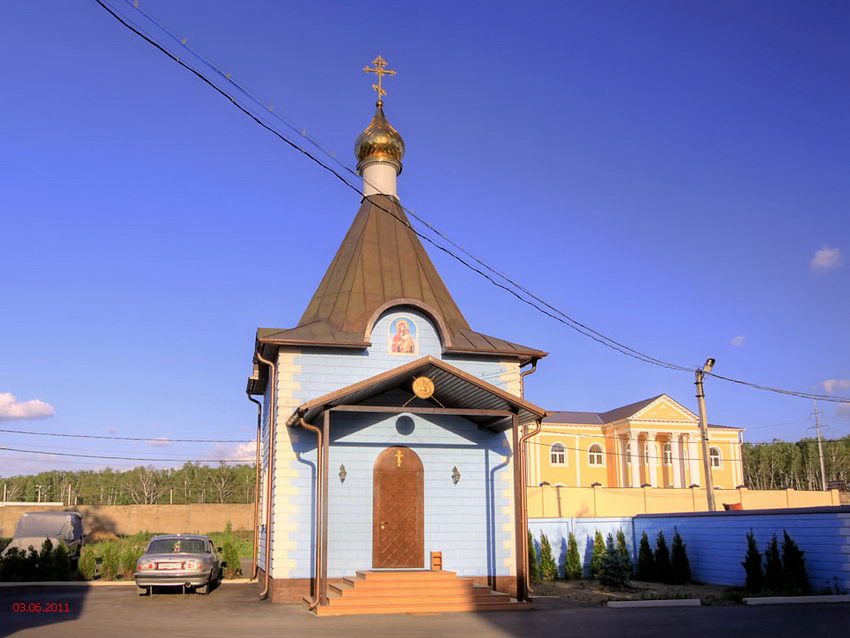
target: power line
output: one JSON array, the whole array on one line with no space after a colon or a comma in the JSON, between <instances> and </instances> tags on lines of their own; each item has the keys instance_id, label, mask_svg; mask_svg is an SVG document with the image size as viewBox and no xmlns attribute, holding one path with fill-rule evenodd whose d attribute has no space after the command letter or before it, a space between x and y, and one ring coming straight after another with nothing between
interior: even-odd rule
<instances>
[{"instance_id":1,"label":"power line","mask_svg":"<svg viewBox=\"0 0 850 638\"><path fill-rule=\"evenodd\" d=\"M55 456L120 460L163 462L205 463L235 463L251 465L251 461L243 459L186 459L164 458L129 457L119 456L97 455L28 450L0 446L0 450L22 453Z\"/></svg>"},{"instance_id":2,"label":"power line","mask_svg":"<svg viewBox=\"0 0 850 638\"><path fill-rule=\"evenodd\" d=\"M0 432L27 435L47 436L90 439L122 440L135 441L141 441L155 443L159 442L178 443L251 443L251 440L226 440L204 439L179 439L167 437L129 437L98 435L71 434L65 433L54 433L16 430L8 429L0 429Z\"/></svg>"},{"instance_id":3,"label":"power line","mask_svg":"<svg viewBox=\"0 0 850 638\"><path fill-rule=\"evenodd\" d=\"M617 341L576 320L534 294L527 288L493 268L467 251L408 209L402 208L442 238L469 256L476 262L509 284L503 284L452 251L417 230L408 222L400 218L392 211L373 201L374 206L393 217L421 238L524 303L589 338L615 351L643 362L672 370L692 372L692 368L669 362L650 356ZM94 0L120 23L197 77L223 96L228 98L234 106L261 126L332 174L363 198L365 193L337 171L268 124L199 71L186 63L120 15L102 0ZM713 373L706 373L715 378L758 389L795 397L850 404L850 398L776 388L723 376ZM185 41L179 40L180 44L256 103L261 104L255 97L233 81L229 76L188 46ZM296 131L352 174L351 169L340 163L335 154L326 151L306 134L281 118L265 107L269 113ZM147 14L143 12L146 17L176 40L173 34ZM130 5L138 9L138 3L134 2ZM530 299L515 291L520 291Z\"/></svg>"}]
</instances>

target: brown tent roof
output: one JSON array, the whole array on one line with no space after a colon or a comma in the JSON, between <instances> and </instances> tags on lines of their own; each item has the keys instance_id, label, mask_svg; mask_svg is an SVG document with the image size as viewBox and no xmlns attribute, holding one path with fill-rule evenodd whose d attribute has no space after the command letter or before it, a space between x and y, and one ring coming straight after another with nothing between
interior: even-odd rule
<instances>
[{"instance_id":1,"label":"brown tent roof","mask_svg":"<svg viewBox=\"0 0 850 638\"><path fill-rule=\"evenodd\" d=\"M368 333L379 314L391 306L406 304L421 308L436 320L446 351L453 352L515 356L525 361L545 356L544 352L478 333L472 330L437 271L411 225L403 209L395 199L381 194L365 198L350 228L297 326L291 330L259 329L257 334L258 342L281 345L324 345L346 347L368 347Z\"/></svg>"}]
</instances>

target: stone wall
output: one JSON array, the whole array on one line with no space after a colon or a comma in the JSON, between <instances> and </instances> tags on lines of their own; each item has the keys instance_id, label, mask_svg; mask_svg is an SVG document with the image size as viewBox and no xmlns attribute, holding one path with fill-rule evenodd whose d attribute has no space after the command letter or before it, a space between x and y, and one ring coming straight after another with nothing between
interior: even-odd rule
<instances>
[{"instance_id":1,"label":"stone wall","mask_svg":"<svg viewBox=\"0 0 850 638\"><path fill-rule=\"evenodd\" d=\"M60 506L32 507L10 506L0 507L0 537L11 537L20 516L25 512L74 510L82 513L85 534L98 529L121 535L127 535L142 532L183 533L206 533L224 530L229 522L233 530L244 530L253 529L253 504L187 504L183 505L138 505L116 506L83 505L69 508Z\"/></svg>"}]
</instances>

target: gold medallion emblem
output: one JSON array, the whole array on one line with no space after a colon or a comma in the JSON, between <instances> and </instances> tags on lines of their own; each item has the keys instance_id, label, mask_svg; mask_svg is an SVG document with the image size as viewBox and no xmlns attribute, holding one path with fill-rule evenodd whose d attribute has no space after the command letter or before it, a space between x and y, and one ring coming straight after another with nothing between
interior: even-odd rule
<instances>
[{"instance_id":1,"label":"gold medallion emblem","mask_svg":"<svg viewBox=\"0 0 850 638\"><path fill-rule=\"evenodd\" d=\"M435 386L432 380L427 377L424 376L414 379L412 388L415 395L422 399L430 398L434 394Z\"/></svg>"}]
</instances>

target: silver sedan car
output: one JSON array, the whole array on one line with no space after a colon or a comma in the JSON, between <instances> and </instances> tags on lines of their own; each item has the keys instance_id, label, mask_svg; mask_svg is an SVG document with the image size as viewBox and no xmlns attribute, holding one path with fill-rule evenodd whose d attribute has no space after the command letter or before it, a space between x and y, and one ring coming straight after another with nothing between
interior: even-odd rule
<instances>
[{"instance_id":1,"label":"silver sedan car","mask_svg":"<svg viewBox=\"0 0 850 638\"><path fill-rule=\"evenodd\" d=\"M139 589L139 595L150 594L152 587L166 586L192 589L201 594L207 594L213 586L221 580L224 563L218 559L217 550L207 536L183 534L156 536L151 539L144 554L137 562L134 579Z\"/></svg>"}]
</instances>

